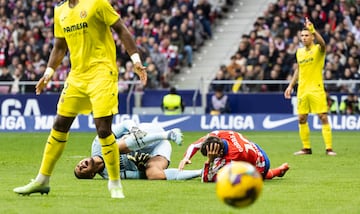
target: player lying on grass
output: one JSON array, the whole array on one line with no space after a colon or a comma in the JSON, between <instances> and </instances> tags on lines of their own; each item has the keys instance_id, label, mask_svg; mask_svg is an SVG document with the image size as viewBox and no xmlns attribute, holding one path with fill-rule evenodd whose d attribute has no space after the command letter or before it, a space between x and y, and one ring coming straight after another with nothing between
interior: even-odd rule
<instances>
[{"instance_id":1,"label":"player lying on grass","mask_svg":"<svg viewBox=\"0 0 360 214\"><path fill-rule=\"evenodd\" d=\"M112 130L116 137L118 146L120 153L125 154L134 151L138 152L138 154L143 153L149 154L151 157L142 159L138 157L132 160L135 162L140 163L146 163L145 168L139 171L134 163L128 159L127 155L120 155L120 162L121 178L128 179L137 179L146 178L152 180L182 180L189 179L201 176L201 170L188 170L168 169L170 161L172 149L169 140L178 144L181 145L183 136L179 129L174 129L167 131L160 127L150 123L141 123L137 129L135 122L131 120L127 120L122 123L115 125ZM108 179L107 171L102 157L101 146L98 141L97 136L92 143L91 156L80 161L76 166L74 172L76 177L80 179L92 179L97 174L98 174L105 179Z\"/></svg>"},{"instance_id":2,"label":"player lying on grass","mask_svg":"<svg viewBox=\"0 0 360 214\"><path fill-rule=\"evenodd\" d=\"M288 164L284 163L280 166L274 169L270 169L270 161L265 152L260 146L250 141L238 132L225 130L216 130L202 137L188 147L183 159L179 162L179 169L182 170L186 164L191 164L191 157L199 150L201 151L202 155L207 157L204 167L202 177L202 182L215 182L218 170L225 165L233 161L245 161L253 164L262 175L264 179L271 179L275 177L283 177L289 168Z\"/></svg>"}]
</instances>

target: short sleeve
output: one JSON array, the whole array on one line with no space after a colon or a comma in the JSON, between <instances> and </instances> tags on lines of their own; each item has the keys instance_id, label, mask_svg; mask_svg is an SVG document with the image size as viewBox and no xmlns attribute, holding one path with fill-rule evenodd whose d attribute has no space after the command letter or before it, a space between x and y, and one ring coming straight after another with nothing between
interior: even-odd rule
<instances>
[{"instance_id":1,"label":"short sleeve","mask_svg":"<svg viewBox=\"0 0 360 214\"><path fill-rule=\"evenodd\" d=\"M110 26L114 24L120 17L121 16L117 13L109 2L108 0L98 0L98 4L97 2L98 8L97 13L99 17L99 19L103 20L106 25Z\"/></svg>"}]
</instances>

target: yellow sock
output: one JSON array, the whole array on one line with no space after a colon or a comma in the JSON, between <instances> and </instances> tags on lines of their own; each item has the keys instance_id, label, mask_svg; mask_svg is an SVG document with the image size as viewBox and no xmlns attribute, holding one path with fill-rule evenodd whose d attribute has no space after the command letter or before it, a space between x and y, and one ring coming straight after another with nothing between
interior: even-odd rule
<instances>
[{"instance_id":1,"label":"yellow sock","mask_svg":"<svg viewBox=\"0 0 360 214\"><path fill-rule=\"evenodd\" d=\"M331 124L323 124L322 127L322 133L323 139L327 150L328 149L332 149L332 131L330 125Z\"/></svg>"},{"instance_id":2,"label":"yellow sock","mask_svg":"<svg viewBox=\"0 0 360 214\"><path fill-rule=\"evenodd\" d=\"M54 168L57 161L60 157L65 147L68 137L68 133L60 132L53 129L52 129L46 143L42 161L40 169L40 173L47 176L50 176Z\"/></svg>"},{"instance_id":3,"label":"yellow sock","mask_svg":"<svg viewBox=\"0 0 360 214\"><path fill-rule=\"evenodd\" d=\"M109 176L109 180L119 180L120 178L120 167L119 152L115 137L112 133L111 135L106 138L99 138L99 141L102 146L102 151L103 157Z\"/></svg>"},{"instance_id":4,"label":"yellow sock","mask_svg":"<svg viewBox=\"0 0 360 214\"><path fill-rule=\"evenodd\" d=\"M299 124L299 132L300 138L302 142L303 146L303 148L308 149L312 148L311 147L310 142L310 130L308 124L309 123L304 123L306 124Z\"/></svg>"}]
</instances>

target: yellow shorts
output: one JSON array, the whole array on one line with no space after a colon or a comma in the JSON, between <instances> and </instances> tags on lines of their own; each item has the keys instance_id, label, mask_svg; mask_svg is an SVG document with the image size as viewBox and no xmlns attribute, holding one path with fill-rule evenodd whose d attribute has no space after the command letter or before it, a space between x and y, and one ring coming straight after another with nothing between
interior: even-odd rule
<instances>
[{"instance_id":1,"label":"yellow shorts","mask_svg":"<svg viewBox=\"0 0 360 214\"><path fill-rule=\"evenodd\" d=\"M297 108L298 114L302 114L315 113L313 114L325 113L327 112L327 108L326 95L324 91L320 91L318 92L309 92L301 94L298 94L297 99Z\"/></svg>"},{"instance_id":2,"label":"yellow shorts","mask_svg":"<svg viewBox=\"0 0 360 214\"><path fill-rule=\"evenodd\" d=\"M113 115L118 113L118 84L116 80L106 79L99 79L96 81L89 82L79 81L69 77L65 84L57 105L57 114L67 117L74 117L80 114L89 114L92 112L94 118L98 118Z\"/></svg>"}]
</instances>

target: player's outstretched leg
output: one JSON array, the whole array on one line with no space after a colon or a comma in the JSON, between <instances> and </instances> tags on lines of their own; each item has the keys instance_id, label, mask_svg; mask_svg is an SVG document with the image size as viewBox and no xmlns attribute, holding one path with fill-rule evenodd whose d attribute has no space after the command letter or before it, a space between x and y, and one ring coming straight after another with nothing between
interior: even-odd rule
<instances>
[{"instance_id":1,"label":"player's outstretched leg","mask_svg":"<svg viewBox=\"0 0 360 214\"><path fill-rule=\"evenodd\" d=\"M156 141L161 140L169 140L174 142L179 145L181 145L183 140L183 135L181 132L181 130L176 128L177 129L172 129L168 131L164 132L162 132L148 133L144 135L142 130L138 129L138 130L131 131L130 135L124 139L126 145L129 150L134 151L143 148L148 145Z\"/></svg>"},{"instance_id":2,"label":"player's outstretched leg","mask_svg":"<svg viewBox=\"0 0 360 214\"><path fill-rule=\"evenodd\" d=\"M288 164L289 163L283 163L282 165L278 167L273 169L269 169L267 173L265 178L267 179L271 179L275 177L283 177L290 168Z\"/></svg>"},{"instance_id":3,"label":"player's outstretched leg","mask_svg":"<svg viewBox=\"0 0 360 214\"><path fill-rule=\"evenodd\" d=\"M278 177L283 177L289 169L290 168L288 164L289 163L284 163L278 168L280 169L280 173L279 173Z\"/></svg>"},{"instance_id":4,"label":"player's outstretched leg","mask_svg":"<svg viewBox=\"0 0 360 214\"><path fill-rule=\"evenodd\" d=\"M140 139L144 138L147 134L148 133L144 131L135 126L130 129L130 133L132 133L134 135L136 139Z\"/></svg>"},{"instance_id":5,"label":"player's outstretched leg","mask_svg":"<svg viewBox=\"0 0 360 214\"><path fill-rule=\"evenodd\" d=\"M50 190L50 188L48 185L44 185L34 180L30 180L32 181L28 184L24 186L15 188L14 189L13 191L18 194L23 195L29 195L33 193L48 194Z\"/></svg>"},{"instance_id":6,"label":"player's outstretched leg","mask_svg":"<svg viewBox=\"0 0 360 214\"><path fill-rule=\"evenodd\" d=\"M167 130L168 135L168 139L174 142L179 145L182 145L183 139L183 135L180 129L179 128L175 128L173 129L172 129L168 131Z\"/></svg>"}]
</instances>

